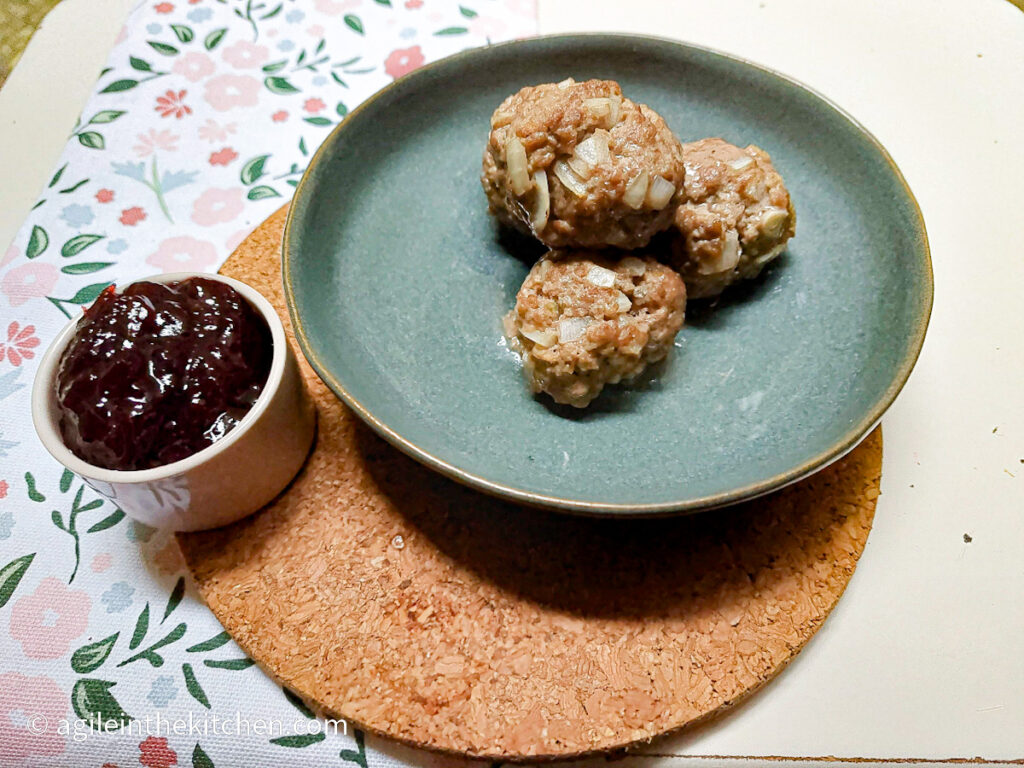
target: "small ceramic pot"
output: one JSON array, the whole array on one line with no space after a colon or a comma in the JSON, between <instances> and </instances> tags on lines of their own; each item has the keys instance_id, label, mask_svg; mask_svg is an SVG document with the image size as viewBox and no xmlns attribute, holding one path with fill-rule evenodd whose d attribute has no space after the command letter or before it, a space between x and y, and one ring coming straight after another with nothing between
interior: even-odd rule
<instances>
[{"instance_id":1,"label":"small ceramic pot","mask_svg":"<svg viewBox=\"0 0 1024 768\"><path fill-rule=\"evenodd\" d=\"M152 526L184 531L206 529L229 524L261 508L283 490L302 467L314 438L316 414L278 315L269 302L254 289L234 279L212 274L174 273L144 279L149 282L166 283L199 276L223 282L237 290L264 318L271 332L273 355L268 379L257 401L239 423L220 440L187 458L156 468L126 471L106 469L89 464L72 453L62 441L55 383L60 357L76 331L77 321L69 323L46 350L36 375L32 395L32 414L36 432L51 455L133 518Z\"/></svg>"}]
</instances>

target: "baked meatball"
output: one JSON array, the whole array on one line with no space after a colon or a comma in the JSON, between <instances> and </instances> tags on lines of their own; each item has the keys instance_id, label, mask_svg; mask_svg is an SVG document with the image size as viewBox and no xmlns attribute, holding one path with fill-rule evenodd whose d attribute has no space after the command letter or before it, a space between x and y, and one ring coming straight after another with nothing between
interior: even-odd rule
<instances>
[{"instance_id":1,"label":"baked meatball","mask_svg":"<svg viewBox=\"0 0 1024 768\"><path fill-rule=\"evenodd\" d=\"M732 282L754 277L783 250L787 241L795 232L795 213L788 191L766 152L752 144L742 149L719 138L710 138L683 145L686 170L683 201L675 213L675 232L672 243L672 262L684 278L690 299L716 296Z\"/></svg>"},{"instance_id":2,"label":"baked meatball","mask_svg":"<svg viewBox=\"0 0 1024 768\"><path fill-rule=\"evenodd\" d=\"M606 384L633 379L649 364L663 359L670 351L675 336L683 324L687 289L676 272L650 257L627 256L617 261L592 252L549 253L532 268L518 293L514 309L506 316L505 329L511 347L522 356L524 373L532 392L547 392L556 402L582 408L597 397Z\"/></svg>"},{"instance_id":3,"label":"baked meatball","mask_svg":"<svg viewBox=\"0 0 1024 768\"><path fill-rule=\"evenodd\" d=\"M623 97L615 81L590 80L579 84L570 79L559 83L527 87L506 99L491 117L491 130L483 161L482 182L492 213L553 248L577 247L634 249L645 246L653 235L670 227L685 174L681 144L657 112Z\"/></svg>"}]
</instances>

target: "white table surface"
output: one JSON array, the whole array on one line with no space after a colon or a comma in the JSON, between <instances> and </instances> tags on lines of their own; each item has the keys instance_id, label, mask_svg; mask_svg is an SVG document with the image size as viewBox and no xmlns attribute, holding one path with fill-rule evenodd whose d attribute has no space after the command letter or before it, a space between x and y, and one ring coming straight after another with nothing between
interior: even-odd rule
<instances>
[{"instance_id":1,"label":"white table surface","mask_svg":"<svg viewBox=\"0 0 1024 768\"><path fill-rule=\"evenodd\" d=\"M730 52L798 78L844 107L878 137L896 159L921 205L930 237L936 284L934 312L922 356L905 390L883 420L885 447L881 496L868 546L847 592L826 625L786 671L738 710L702 728L655 744L649 751L659 755L949 759L978 757L994 761L1024 758L1024 312L1024 247L1021 243L1021 182L1024 178L1024 14L1004 0L732 0L663 2L648 0L539 0L540 32L625 31L673 37ZM48 176L132 0L65 0L44 24L0 95L0 248L8 244Z\"/></svg>"}]
</instances>

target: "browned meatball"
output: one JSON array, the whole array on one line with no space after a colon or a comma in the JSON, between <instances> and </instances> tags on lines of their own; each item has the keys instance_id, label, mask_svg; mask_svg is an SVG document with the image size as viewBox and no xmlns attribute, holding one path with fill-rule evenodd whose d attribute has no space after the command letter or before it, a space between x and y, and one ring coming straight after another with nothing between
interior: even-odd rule
<instances>
[{"instance_id":1,"label":"browned meatball","mask_svg":"<svg viewBox=\"0 0 1024 768\"><path fill-rule=\"evenodd\" d=\"M653 235L670 227L685 173L681 145L661 117L648 107L623 98L619 85L612 81L591 80L579 83L570 80L524 88L501 104L491 118L491 132L483 160L482 182L492 213L555 248L576 247L633 249L645 246Z\"/></svg>"},{"instance_id":2,"label":"browned meatball","mask_svg":"<svg viewBox=\"0 0 1024 768\"><path fill-rule=\"evenodd\" d=\"M506 318L506 331L511 347L521 354L525 376L532 392L545 392L557 402L581 408L587 406L607 384L635 378L649 364L665 358L672 346L675 335L683 325L686 296L685 285L674 271L650 257L628 256L618 261L592 252L579 251L546 255L531 270L518 293L515 307Z\"/></svg>"},{"instance_id":3,"label":"browned meatball","mask_svg":"<svg viewBox=\"0 0 1024 768\"><path fill-rule=\"evenodd\" d=\"M683 145L686 170L683 202L676 211L672 261L686 282L689 298L715 297L733 282L754 277L783 250L787 241L795 232L796 216L788 191L766 152L752 144L742 149L716 137Z\"/></svg>"}]
</instances>

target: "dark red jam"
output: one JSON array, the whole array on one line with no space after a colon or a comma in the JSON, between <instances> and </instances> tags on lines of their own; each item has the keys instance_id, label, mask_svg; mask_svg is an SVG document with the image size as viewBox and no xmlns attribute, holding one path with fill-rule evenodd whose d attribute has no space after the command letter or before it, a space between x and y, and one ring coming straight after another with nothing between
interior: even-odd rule
<instances>
[{"instance_id":1,"label":"dark red jam","mask_svg":"<svg viewBox=\"0 0 1024 768\"><path fill-rule=\"evenodd\" d=\"M118 295L111 286L86 311L60 361L56 387L61 413L60 424L63 440L75 455L93 465L116 470L140 470L168 464L189 456L217 441L232 429L256 401L267 380L272 358L272 342L269 328L261 315L231 286L207 278L192 278L166 285L148 282L134 283Z\"/></svg>"}]
</instances>

